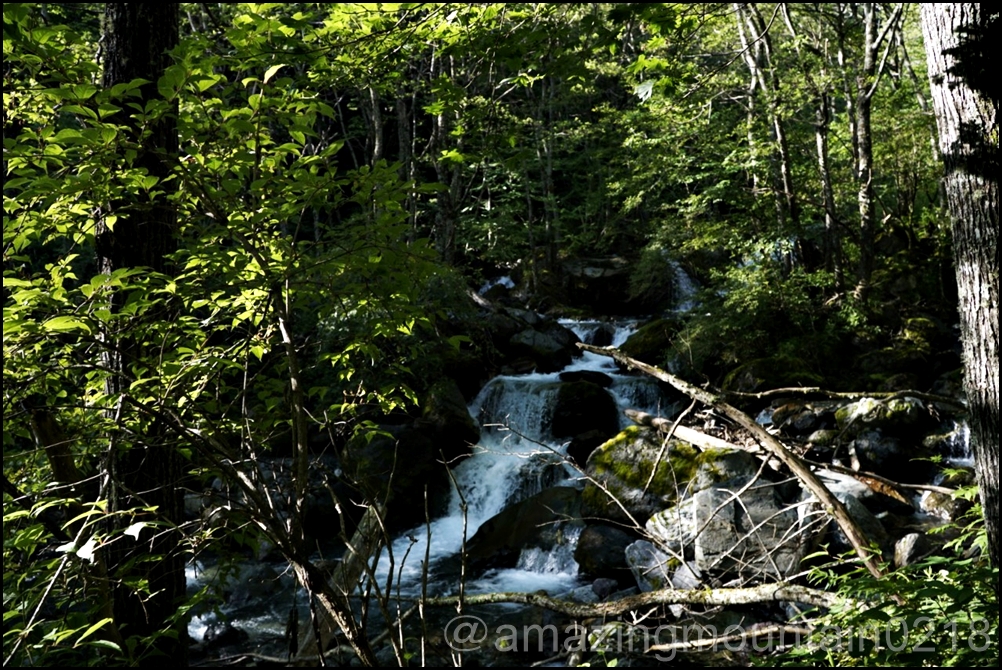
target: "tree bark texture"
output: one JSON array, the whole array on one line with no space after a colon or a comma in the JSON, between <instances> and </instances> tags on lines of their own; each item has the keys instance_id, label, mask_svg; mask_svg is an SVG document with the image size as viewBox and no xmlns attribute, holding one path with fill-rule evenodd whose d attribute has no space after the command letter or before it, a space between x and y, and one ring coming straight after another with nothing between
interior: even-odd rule
<instances>
[{"instance_id":1,"label":"tree bark texture","mask_svg":"<svg viewBox=\"0 0 1002 670\"><path fill-rule=\"evenodd\" d=\"M177 667L187 663L187 639L185 622L175 620L181 599L185 596L184 557L180 550L181 537L178 527L183 521L183 499L180 484L184 464L161 421L149 421L141 434L112 436L109 458L110 484L107 497L119 531L137 520L158 522L156 529L145 528L137 538L121 536L108 547L116 623L125 637L139 636L147 646L137 650L141 664ZM122 126L119 145L136 147L136 158L129 164L159 178L154 197L123 197L107 204L108 211L118 219L112 228L102 221L96 230L99 269L107 273L129 267L146 267L161 273L170 271L169 254L176 249L177 212L169 196L174 183L169 179L177 153L176 110L167 112L154 122L140 125L126 105L115 121ZM108 88L140 78L149 82L140 86L138 102L143 105L159 97L157 82L171 63L169 51L177 45L179 36L179 3L106 3L105 8L103 85ZM132 320L128 329L108 335L107 367L111 370L106 389L110 395L123 397L129 393L132 365L147 360L148 349L132 330L142 325ZM146 581L148 589L136 589L134 585ZM164 318L162 311L155 316L134 318ZM116 310L121 307L119 299L111 305ZM141 506L156 511L136 512Z\"/></svg>"},{"instance_id":2,"label":"tree bark texture","mask_svg":"<svg viewBox=\"0 0 1002 670\"><path fill-rule=\"evenodd\" d=\"M150 82L139 87L141 103L158 98L157 82L171 62L168 52L178 44L179 5L175 3L106 3L103 39L103 85L108 88L140 78ZM97 232L98 255L101 270L107 272L126 267L147 266L158 272L167 270L167 256L176 249L175 231L177 218L173 206L164 195L145 202L110 203L118 218L113 231L100 223ZM130 110L114 120L137 132L144 131L133 167L146 169L149 175L159 177L158 189L170 188L162 182L171 173L171 163L178 150L175 113L141 129L136 126L135 120L125 116Z\"/></svg>"},{"instance_id":3,"label":"tree bark texture","mask_svg":"<svg viewBox=\"0 0 1002 670\"><path fill-rule=\"evenodd\" d=\"M993 565L998 565L999 485L999 328L998 301L999 277L999 130L998 126L999 84L989 52L994 53L993 39L997 34L999 12L988 12L983 5L966 3L922 4L922 21L933 101L939 135L939 148L945 164L945 192L952 225L965 375L965 389L969 406L971 438L988 536L989 554Z\"/></svg>"}]
</instances>

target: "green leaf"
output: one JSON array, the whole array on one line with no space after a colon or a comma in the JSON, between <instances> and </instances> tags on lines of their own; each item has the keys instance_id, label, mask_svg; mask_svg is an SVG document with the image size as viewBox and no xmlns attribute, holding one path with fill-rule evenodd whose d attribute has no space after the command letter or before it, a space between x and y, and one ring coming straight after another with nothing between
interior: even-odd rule
<instances>
[{"instance_id":1,"label":"green leaf","mask_svg":"<svg viewBox=\"0 0 1002 670\"><path fill-rule=\"evenodd\" d=\"M116 643L112 641L104 639L96 639L86 642L89 646L105 648L116 652L120 654L122 653L121 647Z\"/></svg>"},{"instance_id":2,"label":"green leaf","mask_svg":"<svg viewBox=\"0 0 1002 670\"><path fill-rule=\"evenodd\" d=\"M112 617L107 617L102 619L91 626L78 638L74 644L74 648L81 643L87 638L109 623L113 621Z\"/></svg>"},{"instance_id":3,"label":"green leaf","mask_svg":"<svg viewBox=\"0 0 1002 670\"><path fill-rule=\"evenodd\" d=\"M75 330L83 330L89 334L91 330L87 324L79 318L71 316L58 316L50 319L42 324L43 329L53 332L65 332Z\"/></svg>"},{"instance_id":4,"label":"green leaf","mask_svg":"<svg viewBox=\"0 0 1002 670\"><path fill-rule=\"evenodd\" d=\"M263 79L263 83L268 83L271 78L282 68L285 67L285 64L278 64L270 67L266 70Z\"/></svg>"}]
</instances>

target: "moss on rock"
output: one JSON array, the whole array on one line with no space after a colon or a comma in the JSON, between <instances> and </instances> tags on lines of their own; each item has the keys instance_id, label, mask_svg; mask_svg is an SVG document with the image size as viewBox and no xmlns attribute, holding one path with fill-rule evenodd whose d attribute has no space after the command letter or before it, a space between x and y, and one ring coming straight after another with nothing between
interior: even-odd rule
<instances>
[{"instance_id":1,"label":"moss on rock","mask_svg":"<svg viewBox=\"0 0 1002 670\"><path fill-rule=\"evenodd\" d=\"M619 521L630 521L620 505L641 523L658 511L674 504L683 496L758 469L756 459L748 453L734 450L699 450L689 443L673 438L660 461L656 460L662 449L662 438L649 428L629 427L595 450L588 459L586 472L598 485L589 482L583 494L586 510L595 515Z\"/></svg>"}]
</instances>

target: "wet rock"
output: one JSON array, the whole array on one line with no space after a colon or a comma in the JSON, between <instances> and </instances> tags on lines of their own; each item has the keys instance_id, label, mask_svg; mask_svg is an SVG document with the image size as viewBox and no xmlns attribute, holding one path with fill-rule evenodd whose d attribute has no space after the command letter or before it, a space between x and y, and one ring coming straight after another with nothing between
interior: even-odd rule
<instances>
[{"instance_id":1,"label":"wet rock","mask_svg":"<svg viewBox=\"0 0 1002 670\"><path fill-rule=\"evenodd\" d=\"M592 583L591 588L600 601L605 599L619 589L619 584L616 579L604 578L598 578ZM625 566L625 557L623 563Z\"/></svg>"},{"instance_id":2,"label":"wet rock","mask_svg":"<svg viewBox=\"0 0 1002 670\"><path fill-rule=\"evenodd\" d=\"M513 336L509 342L509 347L516 356L532 359L535 363L536 369L540 372L552 372L560 370L571 362L571 353L555 339L548 334L534 330L526 329Z\"/></svg>"},{"instance_id":3,"label":"wet rock","mask_svg":"<svg viewBox=\"0 0 1002 670\"><path fill-rule=\"evenodd\" d=\"M603 323L590 332L586 339L586 343L600 347L606 347L612 345L615 333L615 329L611 324Z\"/></svg>"},{"instance_id":4,"label":"wet rock","mask_svg":"<svg viewBox=\"0 0 1002 670\"><path fill-rule=\"evenodd\" d=\"M616 527L600 525L585 527L578 540L573 557L579 566L579 573L586 576L610 579L625 583L625 578L629 571L629 567L626 562L624 553L627 546L635 541L636 537Z\"/></svg>"},{"instance_id":5,"label":"wet rock","mask_svg":"<svg viewBox=\"0 0 1002 670\"><path fill-rule=\"evenodd\" d=\"M548 319L536 327L542 332L550 337L559 344L574 357L578 357L583 354L576 346L580 340L576 334L570 329L564 326L555 320Z\"/></svg>"},{"instance_id":6,"label":"wet rock","mask_svg":"<svg viewBox=\"0 0 1002 670\"><path fill-rule=\"evenodd\" d=\"M578 381L562 384L559 388L552 416L552 434L555 438L568 437L591 431L599 431L608 439L617 434L619 427L619 414L615 401L610 394L601 387L588 381Z\"/></svg>"},{"instance_id":7,"label":"wet rock","mask_svg":"<svg viewBox=\"0 0 1002 670\"><path fill-rule=\"evenodd\" d=\"M559 375L560 380L564 382L571 382L586 381L607 389L613 385L613 379L608 375L599 371L581 370L562 372Z\"/></svg>"},{"instance_id":8,"label":"wet rock","mask_svg":"<svg viewBox=\"0 0 1002 670\"><path fill-rule=\"evenodd\" d=\"M479 571L494 568L515 567L524 548L532 547L549 550L562 542L570 526L585 527L581 517L580 490L568 487L554 487L508 507L481 525L468 544L468 565L474 570Z\"/></svg>"},{"instance_id":9,"label":"wet rock","mask_svg":"<svg viewBox=\"0 0 1002 670\"><path fill-rule=\"evenodd\" d=\"M526 324L533 327L537 327L544 322L544 317L533 311L529 310L508 307L503 310L505 314Z\"/></svg>"}]
</instances>

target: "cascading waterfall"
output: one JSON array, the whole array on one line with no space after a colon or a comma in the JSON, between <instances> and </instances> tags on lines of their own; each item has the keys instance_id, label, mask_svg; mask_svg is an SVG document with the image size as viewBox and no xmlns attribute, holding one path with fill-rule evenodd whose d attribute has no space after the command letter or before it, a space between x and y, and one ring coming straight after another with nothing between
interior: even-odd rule
<instances>
[{"instance_id":1,"label":"cascading waterfall","mask_svg":"<svg viewBox=\"0 0 1002 670\"><path fill-rule=\"evenodd\" d=\"M696 297L698 290L698 285L688 274L677 261L671 259L670 263L673 269L674 275L673 279L676 296L675 303L675 311L681 313L688 312L698 307L699 303Z\"/></svg>"},{"instance_id":2,"label":"cascading waterfall","mask_svg":"<svg viewBox=\"0 0 1002 670\"><path fill-rule=\"evenodd\" d=\"M472 456L453 469L454 488L447 515L404 534L381 557L376 577L383 583L391 568L401 592L414 594L420 589L425 553L429 556L429 587L445 593L457 587L446 579L436 581L435 564L443 559L457 554L483 523L509 506L554 485L577 486L579 473L567 464L566 445L554 439L549 431L550 418L561 382L560 373L532 374L492 378L468 408L481 427L481 439ZM559 589L575 585L578 566L572 557L579 529L568 528L561 545L548 552L535 548L524 550L515 569L493 570L467 586L467 591ZM652 379L621 374L613 359L586 352L561 372L594 371L608 375L613 383L609 390L619 406L658 412L661 393ZM604 333L604 343L619 347L632 333L636 325L562 320L584 342L603 341L597 334ZM630 421L621 414L621 426L625 427ZM407 560L400 564L406 552Z\"/></svg>"},{"instance_id":3,"label":"cascading waterfall","mask_svg":"<svg viewBox=\"0 0 1002 670\"><path fill-rule=\"evenodd\" d=\"M489 382L467 409L481 427L481 439L471 456L452 470L455 485L447 515L403 534L381 555L376 570L376 584L383 588L392 568L395 595L416 596L421 592L426 552L428 557L429 594L453 594L458 586L455 561L451 561L482 524L507 507L553 486L580 486L580 473L566 462L566 444L553 438L550 429L551 416L561 382L559 373L498 376ZM562 539L551 551L533 547L524 549L514 568L491 570L466 584L466 592L515 591L561 593L579 585L573 554L581 527L567 524L560 532ZM227 603L224 618L256 640L281 640L294 590L291 575L280 576L281 566L257 562L243 568L227 582L242 590L255 589L270 593L262 599L250 596L244 604ZM608 390L621 408L629 407L657 413L661 397L657 384L649 378L622 374L612 359L586 352L563 371L598 371L613 379ZM575 332L582 341L598 345L622 346L636 325L564 320L562 324ZM201 641L210 627L221 624L214 612L194 616L188 628L192 639ZM203 567L189 567L189 583L194 588L204 582ZM300 617L309 618L303 602L299 601ZM272 592L281 581L283 595L277 598ZM622 428L630 423L626 416L620 416Z\"/></svg>"}]
</instances>

